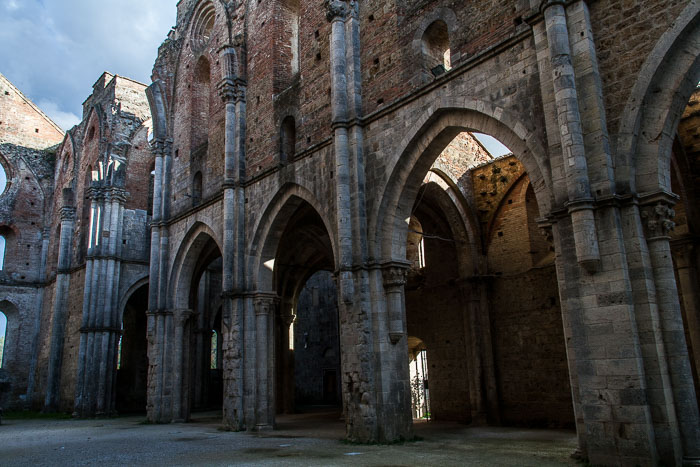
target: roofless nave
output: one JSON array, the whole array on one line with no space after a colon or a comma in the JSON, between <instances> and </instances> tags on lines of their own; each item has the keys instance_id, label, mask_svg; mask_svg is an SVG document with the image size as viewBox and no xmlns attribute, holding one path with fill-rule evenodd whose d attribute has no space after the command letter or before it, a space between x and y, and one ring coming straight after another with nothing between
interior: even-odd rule
<instances>
[{"instance_id":1,"label":"roofless nave","mask_svg":"<svg viewBox=\"0 0 700 467\"><path fill-rule=\"evenodd\" d=\"M149 87L105 72L84 104L83 121L64 135L6 80L0 80L0 157L9 182L0 199L0 234L6 240L0 306L8 321L0 381L2 404L72 412L81 417L145 410L150 422L185 420L201 408L221 407L223 426L233 430L274 430L276 415L321 403L342 409L348 440L380 443L411 437L414 416L486 424L576 427L581 454L593 464L677 464L700 460L696 362L700 361L696 178L700 171L696 85L700 80L700 6L685 0L468 2L422 1L180 0L176 25L160 48ZM494 159L472 134L493 135L513 152Z\"/></svg>"}]
</instances>

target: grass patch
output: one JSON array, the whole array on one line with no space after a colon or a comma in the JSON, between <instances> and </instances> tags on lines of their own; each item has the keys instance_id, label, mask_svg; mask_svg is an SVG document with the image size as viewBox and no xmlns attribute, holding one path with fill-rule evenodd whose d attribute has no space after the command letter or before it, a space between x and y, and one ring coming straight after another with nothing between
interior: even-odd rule
<instances>
[{"instance_id":1,"label":"grass patch","mask_svg":"<svg viewBox=\"0 0 700 467\"><path fill-rule=\"evenodd\" d=\"M70 414L60 412L50 413L44 413L36 411L5 411L2 416L3 420L33 420L37 419L42 420L63 420L72 418Z\"/></svg>"},{"instance_id":2,"label":"grass patch","mask_svg":"<svg viewBox=\"0 0 700 467\"><path fill-rule=\"evenodd\" d=\"M349 445L370 446L380 446L401 445L422 441L423 441L423 437L415 436L411 438L405 438L401 437L396 440L385 442L364 442L345 439L339 439L340 443Z\"/></svg>"}]
</instances>

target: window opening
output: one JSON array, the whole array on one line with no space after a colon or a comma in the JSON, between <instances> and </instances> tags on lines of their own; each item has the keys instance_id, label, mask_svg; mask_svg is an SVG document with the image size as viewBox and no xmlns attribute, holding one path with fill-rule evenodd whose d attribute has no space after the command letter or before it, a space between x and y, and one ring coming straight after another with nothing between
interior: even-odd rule
<instances>
[{"instance_id":1,"label":"window opening","mask_svg":"<svg viewBox=\"0 0 700 467\"><path fill-rule=\"evenodd\" d=\"M210 369L218 369L218 334L216 330L212 330L211 339L211 344L210 365Z\"/></svg>"},{"instance_id":2,"label":"window opening","mask_svg":"<svg viewBox=\"0 0 700 467\"><path fill-rule=\"evenodd\" d=\"M432 23L425 31L422 38L422 52L427 64L433 75L437 77L451 69L451 58L448 27L445 22L438 20Z\"/></svg>"},{"instance_id":3,"label":"window opening","mask_svg":"<svg viewBox=\"0 0 700 467\"><path fill-rule=\"evenodd\" d=\"M6 173L4 168L1 163L0 166L0 194L4 193L5 189L6 189L7 183Z\"/></svg>"},{"instance_id":4,"label":"window opening","mask_svg":"<svg viewBox=\"0 0 700 467\"><path fill-rule=\"evenodd\" d=\"M6 248L6 241L4 236L0 235L0 271L4 270L4 260Z\"/></svg>"},{"instance_id":5,"label":"window opening","mask_svg":"<svg viewBox=\"0 0 700 467\"><path fill-rule=\"evenodd\" d=\"M7 318L4 313L0 311L0 368L3 368L3 364L4 346L6 338L7 322Z\"/></svg>"},{"instance_id":6,"label":"window opening","mask_svg":"<svg viewBox=\"0 0 700 467\"><path fill-rule=\"evenodd\" d=\"M411 396L412 404L413 418L429 420L431 417L430 411L429 390L428 377L427 354L426 349L422 349L416 353L413 360L410 365Z\"/></svg>"},{"instance_id":7,"label":"window opening","mask_svg":"<svg viewBox=\"0 0 700 467\"><path fill-rule=\"evenodd\" d=\"M123 335L120 335L118 343L118 353L117 370L121 369L122 351L122 345ZM123 331L123 324L122 326L122 333Z\"/></svg>"},{"instance_id":8,"label":"window opening","mask_svg":"<svg viewBox=\"0 0 700 467\"><path fill-rule=\"evenodd\" d=\"M425 254L425 248L424 243L425 237L421 236L418 247L418 258L419 268L422 268L421 269L426 267Z\"/></svg>"}]
</instances>

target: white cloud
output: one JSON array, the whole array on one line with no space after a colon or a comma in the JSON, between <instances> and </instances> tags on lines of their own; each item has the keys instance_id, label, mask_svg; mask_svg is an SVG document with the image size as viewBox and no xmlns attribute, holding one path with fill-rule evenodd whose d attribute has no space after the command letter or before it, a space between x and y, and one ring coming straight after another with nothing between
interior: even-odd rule
<instances>
[{"instance_id":1,"label":"white cloud","mask_svg":"<svg viewBox=\"0 0 700 467\"><path fill-rule=\"evenodd\" d=\"M82 114L82 103L92 91L92 85L105 70L143 82L148 83L158 48L175 22L177 0L47 0L0 0L0 44L0 71L61 126L71 125L75 117ZM50 109L38 103L56 106Z\"/></svg>"},{"instance_id":2,"label":"white cloud","mask_svg":"<svg viewBox=\"0 0 700 467\"><path fill-rule=\"evenodd\" d=\"M14 0L7 0L3 2L3 4L7 10L12 11L16 10L19 8L19 4Z\"/></svg>"},{"instance_id":3,"label":"white cloud","mask_svg":"<svg viewBox=\"0 0 700 467\"><path fill-rule=\"evenodd\" d=\"M44 99L37 101L36 105L60 127L65 131L67 131L82 120L79 116L71 112L65 112L59 109L58 105L51 101Z\"/></svg>"}]
</instances>

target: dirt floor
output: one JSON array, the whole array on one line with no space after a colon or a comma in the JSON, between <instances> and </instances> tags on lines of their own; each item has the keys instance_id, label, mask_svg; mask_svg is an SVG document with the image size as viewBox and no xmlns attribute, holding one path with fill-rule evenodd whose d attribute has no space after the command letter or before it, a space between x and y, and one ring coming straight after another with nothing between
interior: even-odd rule
<instances>
[{"instance_id":1,"label":"dirt floor","mask_svg":"<svg viewBox=\"0 0 700 467\"><path fill-rule=\"evenodd\" d=\"M483 427L479 428L447 423L424 422L415 424L415 433L422 440L395 445L358 445L342 442L344 425L336 412L319 412L308 414L279 416L276 431L257 433L242 432L238 433L219 431L219 413L194 414L192 422L161 425L145 424L143 415L94 420L4 420L0 428L0 465L24 466L95 465L223 465L320 466L345 465L395 466L429 465L434 466L470 465L539 466L577 464L570 456L576 448L576 435L570 431Z\"/></svg>"}]
</instances>

